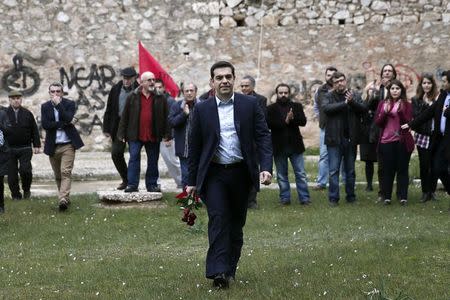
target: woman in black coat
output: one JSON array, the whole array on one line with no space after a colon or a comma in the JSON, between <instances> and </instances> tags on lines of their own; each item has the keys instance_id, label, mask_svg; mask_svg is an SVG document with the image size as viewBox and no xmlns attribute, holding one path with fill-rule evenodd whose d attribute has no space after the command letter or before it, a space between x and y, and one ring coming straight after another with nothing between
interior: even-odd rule
<instances>
[{"instance_id":1,"label":"woman in black coat","mask_svg":"<svg viewBox=\"0 0 450 300\"><path fill-rule=\"evenodd\" d=\"M4 205L4 176L8 173L7 165L8 167L9 153L9 148L6 141L6 136L9 132L9 127L8 118L5 109L2 107L0 107L0 214L4 213L5 210Z\"/></svg>"},{"instance_id":2,"label":"woman in black coat","mask_svg":"<svg viewBox=\"0 0 450 300\"><path fill-rule=\"evenodd\" d=\"M433 127L433 118L415 129L414 139L416 144L419 156L420 172L422 195L421 202L425 202L432 199L435 200L435 194L437 183L437 178L431 170L432 163L431 144L431 138ZM413 112L413 118L415 118L431 106L439 96L439 92L433 75L429 73L424 73L422 75L416 91L416 96L412 98Z\"/></svg>"}]
</instances>

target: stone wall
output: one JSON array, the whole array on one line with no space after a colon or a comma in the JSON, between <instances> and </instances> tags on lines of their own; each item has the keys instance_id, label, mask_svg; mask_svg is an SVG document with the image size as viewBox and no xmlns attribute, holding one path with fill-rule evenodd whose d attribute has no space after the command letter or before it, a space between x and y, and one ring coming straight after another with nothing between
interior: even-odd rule
<instances>
[{"instance_id":1,"label":"stone wall","mask_svg":"<svg viewBox=\"0 0 450 300\"><path fill-rule=\"evenodd\" d=\"M360 89L376 78L383 63L390 62L396 66L401 79L408 87L412 96L420 73L425 70L439 75L442 70L449 68L448 44L449 40L450 5L448 0L353 1L349 0L260 1L256 0L199 1L125 0L84 1L80 0L2 0L0 4L0 27L3 37L0 41L0 104L8 105L7 92L12 89L22 89L26 94L23 104L32 109L39 120L39 105L48 98L47 89L50 82L60 81L64 84L67 95L78 103L77 126L87 145L84 150L103 150L108 147L108 140L102 135L101 127L107 96L112 84L120 80L119 69L131 65L138 67L137 43L140 39L145 46L178 83L194 80L201 92L208 90L209 66L218 59L227 59L236 65L237 83L246 73L257 77L257 91L272 98L274 85L282 81L291 84L297 100L304 104L309 117L307 127L301 130L308 146L317 144L317 124L312 117L312 94L322 82L325 66L334 65L349 76L352 88Z\"/></svg>"}]
</instances>

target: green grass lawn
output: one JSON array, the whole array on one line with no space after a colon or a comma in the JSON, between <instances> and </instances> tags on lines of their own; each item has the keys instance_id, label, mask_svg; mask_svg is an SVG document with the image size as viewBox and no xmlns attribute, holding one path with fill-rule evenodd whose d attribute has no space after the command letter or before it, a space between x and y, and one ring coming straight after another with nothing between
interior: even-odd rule
<instances>
[{"instance_id":1,"label":"green grass lawn","mask_svg":"<svg viewBox=\"0 0 450 300\"><path fill-rule=\"evenodd\" d=\"M336 208L330 208L327 204L326 192L312 192L312 205L304 208L294 201L290 206L283 207L278 204L277 190L265 190L259 194L260 209L249 211L245 233L245 242L236 280L229 290L219 291L212 289L211 282L204 278L204 261L207 248L207 217L204 208L198 212L199 221L192 229L180 222L181 212L175 204L174 194L164 194L168 207L161 209L106 209L97 207L95 196L73 197L73 204L67 213L59 213L56 209L55 198L43 198L30 201L6 202L7 213L0 216L0 299L411 299L450 299L450 249L448 200L441 191L438 196L441 200L424 204L417 203L420 191L412 186L409 206L402 207L396 202L388 207L374 203L376 192L366 193L358 186L358 202L353 205L342 203Z\"/></svg>"}]
</instances>

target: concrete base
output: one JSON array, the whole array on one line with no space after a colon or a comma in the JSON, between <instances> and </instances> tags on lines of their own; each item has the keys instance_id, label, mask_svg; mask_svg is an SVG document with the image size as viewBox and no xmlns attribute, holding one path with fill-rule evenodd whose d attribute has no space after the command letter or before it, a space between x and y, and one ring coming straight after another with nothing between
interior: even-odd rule
<instances>
[{"instance_id":1,"label":"concrete base","mask_svg":"<svg viewBox=\"0 0 450 300\"><path fill-rule=\"evenodd\" d=\"M140 192L126 193L122 191L96 191L100 201L105 204L124 204L135 203L161 202L162 196L162 192Z\"/></svg>"}]
</instances>

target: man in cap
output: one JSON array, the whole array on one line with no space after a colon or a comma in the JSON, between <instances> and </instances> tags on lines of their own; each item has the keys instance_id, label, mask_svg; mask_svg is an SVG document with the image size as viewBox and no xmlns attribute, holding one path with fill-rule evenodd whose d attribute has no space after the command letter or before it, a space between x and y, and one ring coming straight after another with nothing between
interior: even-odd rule
<instances>
[{"instance_id":1,"label":"man in cap","mask_svg":"<svg viewBox=\"0 0 450 300\"><path fill-rule=\"evenodd\" d=\"M8 183L11 193L12 200L18 200L24 198L28 199L31 196L30 189L32 181L32 168L31 161L33 153L38 154L41 146L38 128L33 114L26 108L22 107L22 93L18 91L10 91L9 96L10 105L6 110L7 115L10 125L11 123L10 132L6 137L10 149L10 153L8 165ZM19 186L19 177L19 173L22 186L23 196Z\"/></svg>"},{"instance_id":2,"label":"man in cap","mask_svg":"<svg viewBox=\"0 0 450 300\"><path fill-rule=\"evenodd\" d=\"M138 85L136 81L137 73L133 67L128 67L121 70L122 79L112 87L108 97L106 110L105 111L103 122L103 131L106 136L111 138L112 143L111 148L111 156L114 164L122 180L120 184L117 188L118 190L122 190L126 188L128 183L127 176L127 166L124 155L126 143L116 137L117 131L123 110L128 96Z\"/></svg>"}]
</instances>

